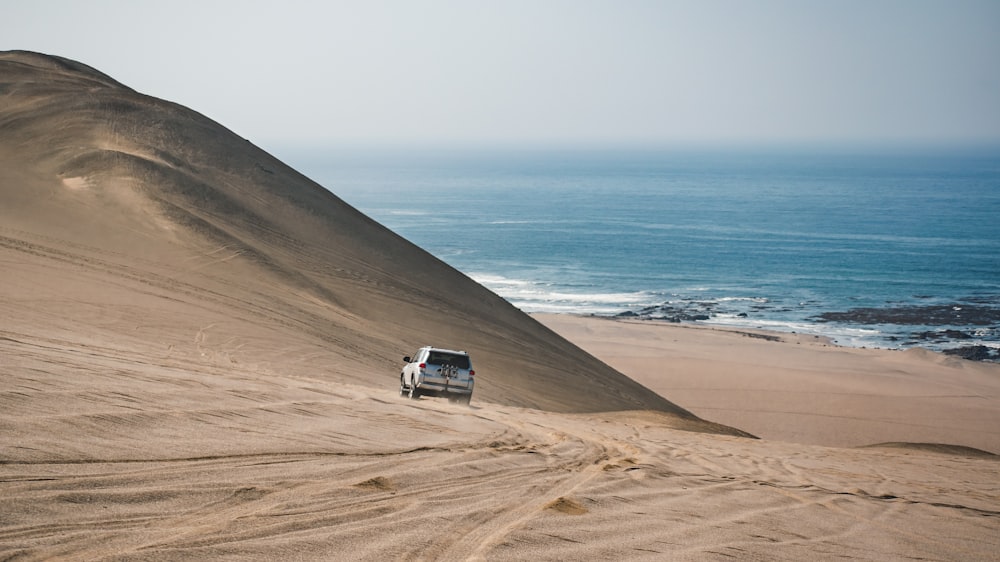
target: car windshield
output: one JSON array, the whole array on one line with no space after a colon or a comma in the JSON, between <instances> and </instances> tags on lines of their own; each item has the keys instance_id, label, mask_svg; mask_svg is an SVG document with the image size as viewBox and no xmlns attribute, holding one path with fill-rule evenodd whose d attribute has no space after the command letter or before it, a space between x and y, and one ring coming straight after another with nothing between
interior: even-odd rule
<instances>
[{"instance_id":1,"label":"car windshield","mask_svg":"<svg viewBox=\"0 0 1000 562\"><path fill-rule=\"evenodd\" d=\"M469 357L466 355L459 355L448 353L432 351L429 356L427 363L438 365L448 365L456 367L460 369L469 369Z\"/></svg>"}]
</instances>

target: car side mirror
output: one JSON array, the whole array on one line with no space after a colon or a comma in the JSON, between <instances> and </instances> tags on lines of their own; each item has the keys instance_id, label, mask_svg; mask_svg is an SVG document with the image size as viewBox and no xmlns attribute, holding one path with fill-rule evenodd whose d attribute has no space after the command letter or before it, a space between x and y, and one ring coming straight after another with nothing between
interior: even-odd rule
<instances>
[{"instance_id":1,"label":"car side mirror","mask_svg":"<svg viewBox=\"0 0 1000 562\"><path fill-rule=\"evenodd\" d=\"M411 359L409 356L405 356L403 359L403 360L405 363L409 363Z\"/></svg>"}]
</instances>

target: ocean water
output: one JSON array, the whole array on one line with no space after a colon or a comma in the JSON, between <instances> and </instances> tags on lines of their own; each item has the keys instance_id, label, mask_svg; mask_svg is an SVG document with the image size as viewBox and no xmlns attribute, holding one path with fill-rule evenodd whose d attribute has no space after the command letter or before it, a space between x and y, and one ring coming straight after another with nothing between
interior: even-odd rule
<instances>
[{"instance_id":1,"label":"ocean water","mask_svg":"<svg viewBox=\"0 0 1000 562\"><path fill-rule=\"evenodd\" d=\"M401 151L301 150L283 159L357 208L526 311L610 315L762 328L828 336L843 345L898 348L916 346L941 349L978 345L1000 350L1000 151L839 151L527 150Z\"/></svg>"}]
</instances>

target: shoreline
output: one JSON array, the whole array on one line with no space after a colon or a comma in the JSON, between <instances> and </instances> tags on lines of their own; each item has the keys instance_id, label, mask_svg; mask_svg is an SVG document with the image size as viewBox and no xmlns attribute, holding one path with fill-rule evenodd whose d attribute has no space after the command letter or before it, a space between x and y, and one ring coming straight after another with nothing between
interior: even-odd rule
<instances>
[{"instance_id":1,"label":"shoreline","mask_svg":"<svg viewBox=\"0 0 1000 562\"><path fill-rule=\"evenodd\" d=\"M899 350L845 347L820 336L774 332L765 330L571 315L534 313L533 318L622 373L678 405L707 420L735 427L765 439L837 447L860 447L895 442L948 444L1000 453L1000 364L969 361L921 348Z\"/></svg>"},{"instance_id":2,"label":"shoreline","mask_svg":"<svg viewBox=\"0 0 1000 562\"><path fill-rule=\"evenodd\" d=\"M960 341L972 339L971 335L960 330L946 329L937 332L929 331L922 332L927 341L908 340L895 346L881 345L877 342L863 341L841 341L844 336L832 335L820 329L827 321L817 321L807 325L801 323L796 330L786 330L759 326L764 321L730 322L721 322L710 317L686 318L661 318L625 313L611 315L564 312L556 313L538 312L528 314L551 314L599 318L623 322L661 324L694 328L728 330L759 334L763 337L786 337L801 336L820 339L833 346L858 349L876 349L888 351L904 351L912 349L920 349L973 361L1000 364L1000 343L975 340L963 345ZM861 316L871 313L869 309L860 309L849 312ZM845 316L849 313L827 313L831 317ZM888 336L887 341L899 341L893 336ZM859 330L862 328L844 328L844 330ZM863 340L866 336L856 336L857 340ZM938 336L951 339L934 339Z\"/></svg>"},{"instance_id":3,"label":"shoreline","mask_svg":"<svg viewBox=\"0 0 1000 562\"><path fill-rule=\"evenodd\" d=\"M793 339L800 343L804 342L817 343L829 346L851 348L857 348L854 346L839 343L831 336L803 333L792 331L787 332L778 330L756 327L725 324L717 324L707 323L699 324L681 321L677 322L658 319L638 319L626 317L605 317L598 315L587 315L584 317L590 317L637 325L659 325L700 330L715 330L729 332L742 335L748 337L777 342L782 342L788 339ZM870 348L879 349L893 350L888 348ZM866 349L866 347L856 347L859 349Z\"/></svg>"}]
</instances>

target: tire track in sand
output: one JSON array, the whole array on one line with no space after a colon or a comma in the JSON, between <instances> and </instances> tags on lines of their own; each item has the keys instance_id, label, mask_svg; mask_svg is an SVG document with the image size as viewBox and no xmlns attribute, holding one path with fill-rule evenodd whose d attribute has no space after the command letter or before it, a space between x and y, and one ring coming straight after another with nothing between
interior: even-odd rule
<instances>
[{"instance_id":1,"label":"tire track in sand","mask_svg":"<svg viewBox=\"0 0 1000 562\"><path fill-rule=\"evenodd\" d=\"M506 499L501 507L465 523L448 533L441 533L435 542L409 552L406 559L454 561L482 560L490 549L516 530L552 509L568 513L581 514L587 512L570 497L617 462L628 462L637 450L623 451L621 442L595 433L577 431L567 427L549 427L528 423L506 416L493 421L503 421L519 434L520 441L532 444L532 453L546 455L546 467L523 475L512 482L514 489L503 495Z\"/></svg>"}]
</instances>

